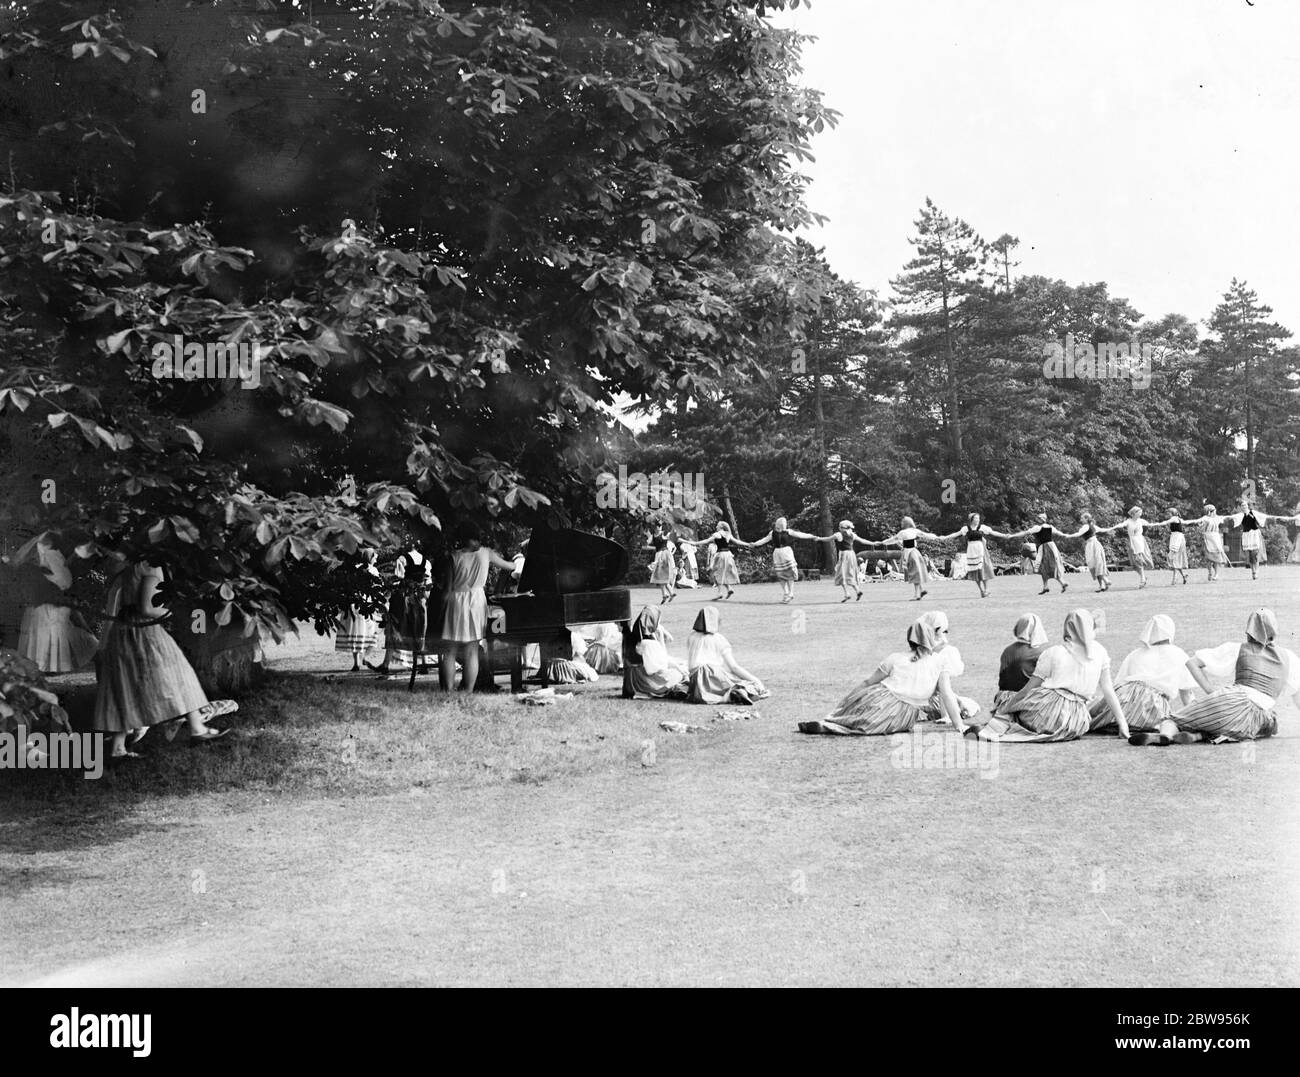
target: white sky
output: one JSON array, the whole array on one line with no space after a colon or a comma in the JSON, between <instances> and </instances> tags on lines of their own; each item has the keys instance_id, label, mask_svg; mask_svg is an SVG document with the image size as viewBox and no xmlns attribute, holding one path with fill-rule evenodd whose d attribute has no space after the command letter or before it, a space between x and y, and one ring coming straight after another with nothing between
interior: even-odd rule
<instances>
[{"instance_id":1,"label":"white sky","mask_svg":"<svg viewBox=\"0 0 1300 1077\"><path fill-rule=\"evenodd\" d=\"M826 103L843 114L839 126L815 138L809 203L831 221L808 235L841 275L888 295L888 283L912 254L907 239L926 196L991 240L1006 231L1020 238L1019 269L1076 283L1104 281L1148 318L1175 311L1203 323L1234 276L1248 281L1281 322L1300 335L1300 0L1137 0L813 0L812 8L774 15L775 21L820 37L804 49L805 84L824 90Z\"/></svg>"}]
</instances>

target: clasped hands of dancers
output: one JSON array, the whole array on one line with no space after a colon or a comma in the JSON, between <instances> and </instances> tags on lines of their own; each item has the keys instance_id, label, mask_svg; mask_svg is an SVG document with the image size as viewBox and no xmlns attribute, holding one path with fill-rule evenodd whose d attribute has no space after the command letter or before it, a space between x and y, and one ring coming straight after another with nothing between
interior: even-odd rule
<instances>
[{"instance_id":1,"label":"clasped hands of dancers","mask_svg":"<svg viewBox=\"0 0 1300 1077\"><path fill-rule=\"evenodd\" d=\"M1166 614L1151 617L1139 637L1140 646L1127 655L1113 679L1107 650L1097 640L1093 614L1084 608L1071 611L1065 618L1062 643L1050 646L1040 617L1028 612L1013 627L1014 642L1002 652L992 716L981 724L979 703L954 691L953 680L965 671L959 651L949 643L949 619L941 612L926 613L907 629L907 650L890 654L822 720L798 723L800 733L862 736L907 733L920 721L948 722L958 732L986 740L1013 743L1062 742L1114 727L1119 736L1136 746L1245 741L1268 737L1277 733L1276 702L1290 694L1300 703L1300 656L1276 644L1278 625L1273 611L1261 608L1249 616L1243 638L1189 654L1174 644L1175 624ZM1230 686L1215 688L1208 677L1233 677ZM1196 687L1205 695L1194 699Z\"/></svg>"},{"instance_id":2,"label":"clasped hands of dancers","mask_svg":"<svg viewBox=\"0 0 1300 1077\"><path fill-rule=\"evenodd\" d=\"M1220 530L1225 524L1243 529L1242 550L1254 580L1266 555L1261 529L1269 522L1300 522L1300 514L1286 516L1255 511L1252 501L1243 499L1236 514L1219 516L1214 505L1207 503L1201 516L1186 519L1175 509L1162 521L1145 520L1141 506L1133 506L1125 519L1107 527L1098 527L1091 512L1081 513L1079 530L1066 533L1050 523L1048 513L1038 512L1035 524L1016 532L1000 532L983 523L980 514L971 512L964 527L943 536L919 529L911 516L903 516L899 531L874 543L858 536L851 521L842 520L834 533L821 536L790 529L786 517L777 518L767 536L749 543L739 539L723 521L710 536L697 540L674 538L668 525L661 525L647 549L656 552L651 581L661 586L661 605L675 598L675 544L691 547L714 544L717 551L709 563L719 601L733 596L739 577L731 547L755 548L771 544L773 570L782 589L782 604L792 602L799 573L793 550L792 539L833 542L837 552L834 582L844 590L843 602L862 598L861 574L855 548L900 545L905 579L913 585L915 601L923 599L931 571L917 543L964 540L964 578L974 580L982 597L989 597L988 583L995 573L986 539L1031 538L1022 550L1023 558L1041 575L1043 595L1054 580L1065 593L1064 564L1056 541L1084 539L1084 560L1100 594L1111 587L1107 556L1098 536L1123 529L1127 536L1131 564L1139 575L1139 589L1148 586L1146 572L1155 568L1145 529L1169 528L1168 565L1172 573L1171 585L1188 582L1187 529L1200 528L1208 565L1208 582L1217 581L1220 566L1229 564Z\"/></svg>"}]
</instances>

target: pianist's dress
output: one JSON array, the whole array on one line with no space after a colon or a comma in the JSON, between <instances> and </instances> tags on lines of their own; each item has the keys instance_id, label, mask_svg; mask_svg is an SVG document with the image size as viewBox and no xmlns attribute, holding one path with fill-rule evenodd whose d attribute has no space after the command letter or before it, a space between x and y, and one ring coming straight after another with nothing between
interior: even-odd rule
<instances>
[{"instance_id":1,"label":"pianist's dress","mask_svg":"<svg viewBox=\"0 0 1300 1077\"><path fill-rule=\"evenodd\" d=\"M449 590L446 597L446 606L442 626L442 640L447 643L464 643L481 641L485 638L487 602L485 589L490 566L490 551L482 546L476 549L461 549L452 554Z\"/></svg>"}]
</instances>

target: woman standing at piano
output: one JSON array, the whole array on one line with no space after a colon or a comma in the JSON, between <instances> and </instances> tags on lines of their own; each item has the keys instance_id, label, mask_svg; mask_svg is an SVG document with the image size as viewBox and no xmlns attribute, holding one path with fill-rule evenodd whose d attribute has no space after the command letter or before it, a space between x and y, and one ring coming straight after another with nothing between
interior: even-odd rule
<instances>
[{"instance_id":1,"label":"woman standing at piano","mask_svg":"<svg viewBox=\"0 0 1300 1077\"><path fill-rule=\"evenodd\" d=\"M751 549L770 543L772 544L772 563L776 577L782 588L782 604L794 601L794 584L800 578L791 540L795 538L815 541L817 536L789 529L786 517L782 516L775 520L772 530L762 539L744 545Z\"/></svg>"},{"instance_id":2,"label":"woman standing at piano","mask_svg":"<svg viewBox=\"0 0 1300 1077\"><path fill-rule=\"evenodd\" d=\"M725 521L719 521L714 532L706 538L699 541L699 545L712 546L714 551L712 557L708 563L708 570L716 590L715 601L730 598L734 593L733 587L739 584L740 580L732 546L746 545L733 536L729 524Z\"/></svg>"},{"instance_id":3,"label":"woman standing at piano","mask_svg":"<svg viewBox=\"0 0 1300 1077\"><path fill-rule=\"evenodd\" d=\"M657 527L650 544L643 547L644 550L653 551L655 555L649 582L659 584L661 589L660 606L675 599L676 564L674 555L676 547L670 536L670 530L667 524L661 523Z\"/></svg>"},{"instance_id":4,"label":"woman standing at piano","mask_svg":"<svg viewBox=\"0 0 1300 1077\"><path fill-rule=\"evenodd\" d=\"M441 689L452 691L456 661L460 662L463 671L460 687L462 691L473 691L478 679L480 650L486 635L486 585L490 567L496 567L512 573L515 564L482 544L482 536L476 525L467 522L459 530L459 547L452 553L447 574L445 610L441 624L439 675Z\"/></svg>"}]
</instances>

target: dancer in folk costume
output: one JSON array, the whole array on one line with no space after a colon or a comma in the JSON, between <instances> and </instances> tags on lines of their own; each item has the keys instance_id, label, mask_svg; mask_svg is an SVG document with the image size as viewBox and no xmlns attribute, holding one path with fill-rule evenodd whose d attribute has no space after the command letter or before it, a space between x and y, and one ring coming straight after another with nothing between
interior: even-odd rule
<instances>
[{"instance_id":1,"label":"dancer in folk costume","mask_svg":"<svg viewBox=\"0 0 1300 1077\"><path fill-rule=\"evenodd\" d=\"M837 530L828 536L818 536L818 541L829 541L834 543L836 551L836 564L833 582L842 588L844 595L842 603L850 601L851 592L856 592L856 600L862 599L861 570L855 549L857 545L870 546L874 544L862 539L855 534L853 522L846 520L841 520Z\"/></svg>"},{"instance_id":2,"label":"dancer in folk costume","mask_svg":"<svg viewBox=\"0 0 1300 1077\"><path fill-rule=\"evenodd\" d=\"M587 628L583 634L588 641L585 650L585 658L587 663L600 674L618 673L622 670L622 651L623 635L618 625L612 622L605 622Z\"/></svg>"},{"instance_id":3,"label":"dancer in folk costume","mask_svg":"<svg viewBox=\"0 0 1300 1077\"><path fill-rule=\"evenodd\" d=\"M687 668L669 656L666 647L673 637L661 624L661 611L656 607L644 607L630 629L623 658L633 693L656 698L684 699L687 693Z\"/></svg>"},{"instance_id":4,"label":"dancer in folk costume","mask_svg":"<svg viewBox=\"0 0 1300 1077\"><path fill-rule=\"evenodd\" d=\"M425 653L428 627L428 601L433 585L431 562L417 546L413 544L393 563L393 575L385 621L385 654L380 666L367 665L385 679L390 675L393 667L415 662L415 653Z\"/></svg>"},{"instance_id":5,"label":"dancer in folk costume","mask_svg":"<svg viewBox=\"0 0 1300 1077\"><path fill-rule=\"evenodd\" d=\"M1036 667L1039 658L1048 644L1048 637L1041 619L1035 613L1023 613L1013 627L1014 642L1004 649L1000 656L998 686L994 699L994 712L1004 703L1015 697L1026 686Z\"/></svg>"},{"instance_id":6,"label":"dancer in folk costume","mask_svg":"<svg viewBox=\"0 0 1300 1077\"><path fill-rule=\"evenodd\" d=\"M1173 509L1167 519L1151 526L1167 526L1169 530L1168 550L1167 554L1168 565L1171 570L1171 587L1177 584L1180 573L1184 585L1188 584L1188 572L1189 564L1185 530L1186 523L1177 509Z\"/></svg>"},{"instance_id":7,"label":"dancer in folk costume","mask_svg":"<svg viewBox=\"0 0 1300 1077\"><path fill-rule=\"evenodd\" d=\"M670 530L666 524L660 524L649 545L642 547L647 551L653 551L655 556L652 566L650 582L660 585L661 593L660 605L674 600L676 592L676 580L675 545L672 540Z\"/></svg>"},{"instance_id":8,"label":"dancer in folk costume","mask_svg":"<svg viewBox=\"0 0 1300 1077\"><path fill-rule=\"evenodd\" d=\"M1249 615L1244 640L1196 651L1187 667L1207 696L1177 709L1159 728L1159 743L1192 743L1203 740L1213 743L1252 740L1272 736L1277 732L1276 702L1291 694L1300 705L1300 656L1276 643L1278 627L1273 610L1262 608ZM1233 678L1231 686L1215 689L1206 675Z\"/></svg>"},{"instance_id":9,"label":"dancer in folk costume","mask_svg":"<svg viewBox=\"0 0 1300 1077\"><path fill-rule=\"evenodd\" d=\"M964 563L964 571L954 571L954 578L964 578L972 580L977 584L981 597L988 597L988 582L994 577L994 569L987 543L987 537L1006 539L1009 535L996 531L982 522L979 513L970 513L965 527L949 535L940 537L945 541L955 539L965 543L965 555L957 560Z\"/></svg>"},{"instance_id":10,"label":"dancer in folk costume","mask_svg":"<svg viewBox=\"0 0 1300 1077\"><path fill-rule=\"evenodd\" d=\"M734 537L728 522L720 521L712 534L701 541L712 549L708 564L710 577L716 589L715 600L721 600L732 597L734 593L733 587L741 582L732 547L748 545Z\"/></svg>"},{"instance_id":11,"label":"dancer in folk costume","mask_svg":"<svg viewBox=\"0 0 1300 1077\"><path fill-rule=\"evenodd\" d=\"M1169 718L1172 707L1189 705L1196 682L1188 669L1189 655L1174 643L1175 627L1173 619L1163 614L1157 614L1148 621L1139 637L1141 646L1126 656L1115 677L1116 695L1124 710L1130 730L1130 742L1136 744L1148 743L1144 736L1154 736L1162 721ZM1091 706L1094 731L1114 725L1113 716L1103 700L1097 699Z\"/></svg>"},{"instance_id":12,"label":"dancer in folk costume","mask_svg":"<svg viewBox=\"0 0 1300 1077\"><path fill-rule=\"evenodd\" d=\"M1098 584L1097 589L1099 593L1110 588L1108 565L1106 552L1099 539L1098 535L1112 532L1122 525L1118 524L1105 528L1098 528L1091 513L1085 511L1081 516L1082 525L1079 531L1072 534L1069 538L1085 538L1084 559L1090 573Z\"/></svg>"},{"instance_id":13,"label":"dancer in folk costume","mask_svg":"<svg viewBox=\"0 0 1300 1077\"><path fill-rule=\"evenodd\" d=\"M690 586L698 586L699 577L697 551L697 542L679 536L678 541L682 555L682 565L680 575L682 579L691 581Z\"/></svg>"},{"instance_id":14,"label":"dancer in folk costume","mask_svg":"<svg viewBox=\"0 0 1300 1077\"><path fill-rule=\"evenodd\" d=\"M925 588L929 575L927 564L917 545L919 538L938 542L939 536L917 528L912 517L903 516L901 529L893 535L882 540L881 544L900 544L903 549L903 564L906 580L914 586L914 600L920 601L928 592Z\"/></svg>"},{"instance_id":15,"label":"dancer in folk costume","mask_svg":"<svg viewBox=\"0 0 1300 1077\"><path fill-rule=\"evenodd\" d=\"M154 726L185 719L193 741L213 741L229 731L212 729L207 723L213 718L238 711L238 705L229 699L209 700L188 660L162 623L170 613L157 603L157 589L163 578L163 569L139 561L120 570L109 587L106 611L112 622L103 638L92 725L93 730L112 734L112 758L138 758L127 746L128 734L133 746ZM174 736L176 726L170 726L167 737Z\"/></svg>"},{"instance_id":16,"label":"dancer in folk costume","mask_svg":"<svg viewBox=\"0 0 1300 1077\"><path fill-rule=\"evenodd\" d=\"M1048 583L1054 579L1060 586L1063 594L1069 587L1064 580L1064 566L1055 538L1067 539L1071 536L1057 529L1049 523L1048 515L1044 512L1039 512L1036 526L1006 536L1012 539L1030 536L1036 548L1037 569L1043 584L1040 594L1047 594L1050 590Z\"/></svg>"},{"instance_id":17,"label":"dancer in folk costume","mask_svg":"<svg viewBox=\"0 0 1300 1077\"><path fill-rule=\"evenodd\" d=\"M1152 526L1142 518L1143 509L1139 506L1133 506L1129 511L1128 516L1122 525L1127 535L1131 563L1139 578L1139 589L1145 588L1148 584L1145 573L1147 569L1154 569L1154 562L1144 532L1145 527Z\"/></svg>"},{"instance_id":18,"label":"dancer in folk costume","mask_svg":"<svg viewBox=\"0 0 1300 1077\"><path fill-rule=\"evenodd\" d=\"M928 613L912 623L906 634L908 650L889 654L871 675L842 699L833 712L822 720L798 723L799 732L811 734L856 735L883 735L909 732L916 723L944 716L958 732L965 732L971 712L963 708L963 701L954 692L952 678L961 675L964 667L957 649L947 644L948 631L946 617Z\"/></svg>"},{"instance_id":19,"label":"dancer in folk costume","mask_svg":"<svg viewBox=\"0 0 1300 1077\"><path fill-rule=\"evenodd\" d=\"M439 636L439 682L444 691L452 691L456 662L460 662L462 668L461 691L473 691L477 683L481 648L486 637L487 617L486 586L490 568L496 567L510 573L515 564L483 544L481 533L475 525L467 524L460 528L460 546L452 553L447 574L444 609Z\"/></svg>"},{"instance_id":20,"label":"dancer in folk costume","mask_svg":"<svg viewBox=\"0 0 1300 1077\"><path fill-rule=\"evenodd\" d=\"M1207 582L1217 582L1219 568L1228 565L1229 561L1225 552L1221 528L1229 519L1218 515L1215 505L1206 502L1203 509L1203 515L1186 523L1190 525L1200 525L1207 562Z\"/></svg>"},{"instance_id":21,"label":"dancer in folk costume","mask_svg":"<svg viewBox=\"0 0 1300 1077\"><path fill-rule=\"evenodd\" d=\"M752 549L770 543L772 544L772 563L775 574L782 587L782 604L794 601L794 584L800 578L791 539L801 539L815 541L817 537L807 533L789 529L786 517L782 516L775 520L772 530L763 538L747 544Z\"/></svg>"},{"instance_id":22,"label":"dancer in folk costume","mask_svg":"<svg viewBox=\"0 0 1300 1077\"><path fill-rule=\"evenodd\" d=\"M1088 702L1100 691L1115 718L1121 736L1128 738L1129 729L1123 708L1116 695L1109 668L1109 657L1103 646L1096 641L1094 616L1087 610L1077 608L1066 617L1062 643L1045 649L1025 687L1000 705L992 719L977 732L981 738L1010 743L1055 742L1077 739L1089 731L1093 721Z\"/></svg>"},{"instance_id":23,"label":"dancer in folk costume","mask_svg":"<svg viewBox=\"0 0 1300 1077\"><path fill-rule=\"evenodd\" d=\"M374 648L377 642L378 626L373 618L363 613L354 606L349 608L346 614L339 619L335 642L335 651L352 655L353 662L352 671L358 671L360 657ZM381 577L376 563L377 551L371 547L360 552L360 570L367 578L376 580Z\"/></svg>"},{"instance_id":24,"label":"dancer in folk costume","mask_svg":"<svg viewBox=\"0 0 1300 1077\"><path fill-rule=\"evenodd\" d=\"M689 681L687 701L700 704L731 703L749 705L770 694L757 677L738 664L734 656L731 643L719 632L720 614L716 607L709 605L699 611L687 642Z\"/></svg>"},{"instance_id":25,"label":"dancer in folk costume","mask_svg":"<svg viewBox=\"0 0 1300 1077\"><path fill-rule=\"evenodd\" d=\"M37 567L24 566L23 578L30 586L20 625L18 651L46 674L68 673L83 669L93 661L100 642L89 629L81 613L72 608L72 601L66 594L73 584L72 575L62 554L43 540L36 544Z\"/></svg>"},{"instance_id":26,"label":"dancer in folk costume","mask_svg":"<svg viewBox=\"0 0 1300 1077\"><path fill-rule=\"evenodd\" d=\"M1251 571L1252 580L1258 579L1258 569L1267 559L1266 546L1263 535L1263 528L1270 522L1287 522L1294 523L1300 521L1300 516L1281 516L1256 510L1253 499L1246 498L1242 500L1238 507L1238 512L1229 518L1234 527L1240 527L1242 531L1242 549L1245 560Z\"/></svg>"}]
</instances>

